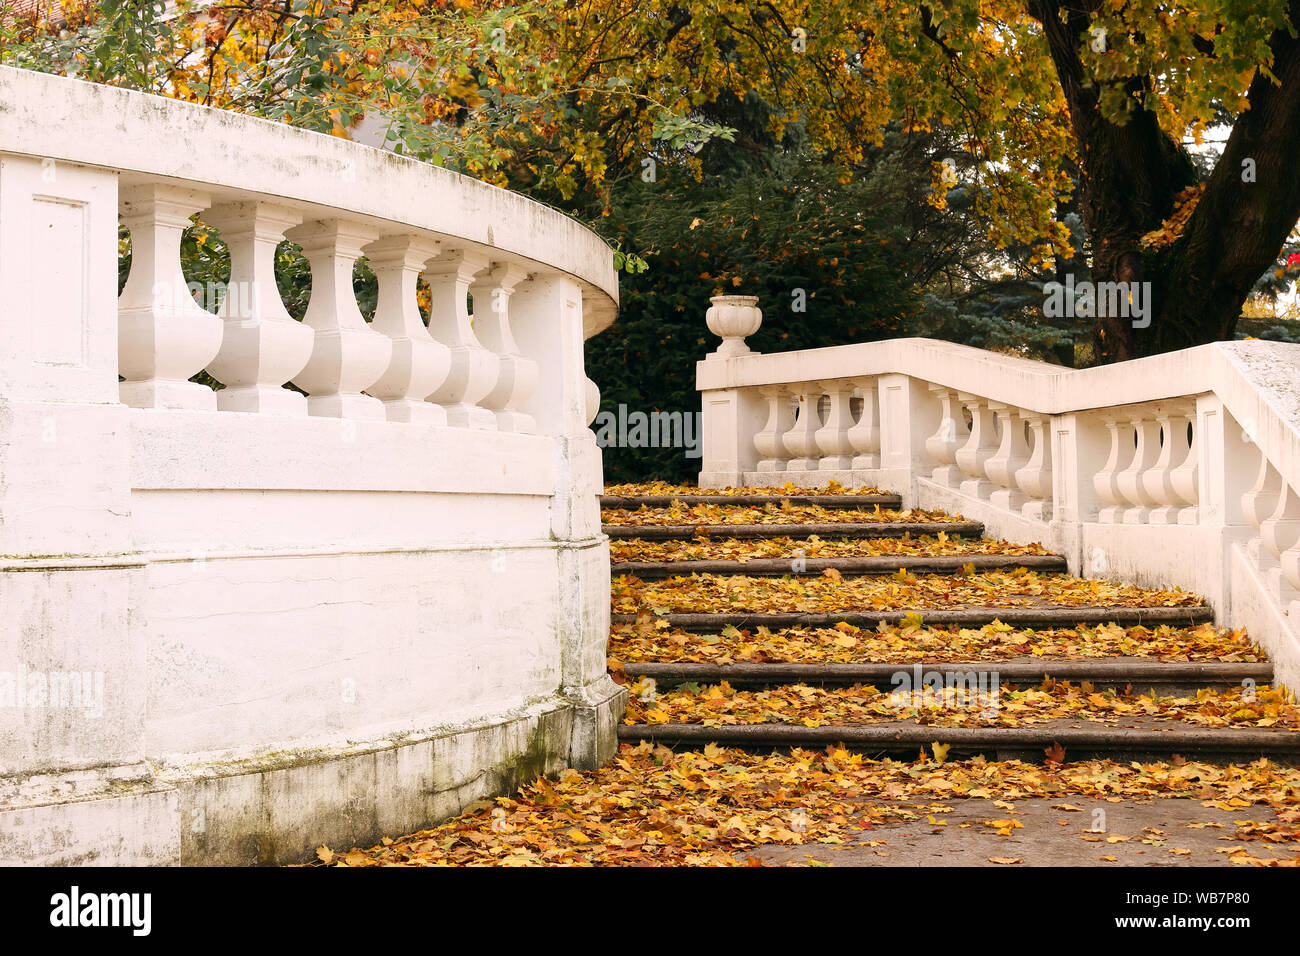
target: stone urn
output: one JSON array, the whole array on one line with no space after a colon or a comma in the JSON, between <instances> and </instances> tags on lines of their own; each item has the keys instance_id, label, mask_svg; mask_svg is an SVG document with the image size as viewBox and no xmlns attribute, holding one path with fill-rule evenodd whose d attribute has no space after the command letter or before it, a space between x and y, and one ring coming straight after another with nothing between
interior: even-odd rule
<instances>
[{"instance_id":1,"label":"stone urn","mask_svg":"<svg viewBox=\"0 0 1300 956\"><path fill-rule=\"evenodd\" d=\"M745 337L754 334L760 327L762 320L761 310L757 306L758 296L734 295L711 296L711 305L706 314L706 321L710 331L722 338L723 342L713 354L722 357L729 357L746 354L752 351L744 341Z\"/></svg>"}]
</instances>

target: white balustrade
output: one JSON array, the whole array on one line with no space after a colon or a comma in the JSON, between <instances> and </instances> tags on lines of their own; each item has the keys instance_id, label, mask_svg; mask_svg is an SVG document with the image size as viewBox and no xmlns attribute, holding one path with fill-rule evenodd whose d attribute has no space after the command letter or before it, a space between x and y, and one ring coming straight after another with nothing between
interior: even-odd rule
<instances>
[{"instance_id":1,"label":"white balustrade","mask_svg":"<svg viewBox=\"0 0 1300 956\"><path fill-rule=\"evenodd\" d=\"M274 269L276 250L288 230L301 222L301 215L289 207L268 202L250 201L215 206L203 214L203 221L218 230L229 251L231 266L230 280L218 313L224 323L222 344L216 357L206 368L211 376L226 386L216 395L219 410L293 416L308 414L305 396L282 386L303 370L312 355L315 330L289 316L278 290Z\"/></svg>"},{"instance_id":2,"label":"white balustrade","mask_svg":"<svg viewBox=\"0 0 1300 956\"><path fill-rule=\"evenodd\" d=\"M933 508L981 521L989 535L1045 544L1064 555L1072 571L1149 584L1175 585L1204 594L1222 615L1239 616L1261 635L1283 674L1300 686L1300 417L1292 393L1300 375L1300 345L1258 342L1222 343L1118 365L1074 370L930 340L902 339L764 355L732 349L733 359L713 355L696 365L706 438L700 484L869 484L899 493L906 507Z\"/></svg>"},{"instance_id":3,"label":"white balustrade","mask_svg":"<svg viewBox=\"0 0 1300 956\"><path fill-rule=\"evenodd\" d=\"M383 402L388 421L434 425L447 425L446 413L441 406L425 400L446 379L451 367L450 349L429 335L418 304L418 279L428 261L439 255L439 242L410 235L396 235L382 238L367 245L364 250L368 262L377 279L378 295L372 328L391 339L391 356L386 370L366 391Z\"/></svg>"},{"instance_id":4,"label":"white balustrade","mask_svg":"<svg viewBox=\"0 0 1300 956\"><path fill-rule=\"evenodd\" d=\"M0 523L0 605L14 666L97 676L94 708L36 707L0 715L0 864L281 864L301 858L305 832L319 845L370 845L376 819L395 832L422 830L501 789L500 767L595 769L614 755L626 694L607 674L609 554L599 519L603 456L587 423L600 399L585 370L584 341L613 323L620 293L609 245L578 222L520 195L415 160L325 135L163 97L0 66ZM219 259L198 257L205 289L222 297L207 310L192 296L180 250L193 215L230 253L230 281L219 291ZM353 268L364 254L378 281L374 322L362 315ZM284 255L286 238L301 245L311 279ZM123 225L129 234L130 272L119 290ZM469 782L430 799L430 780ZM433 315L425 322L423 274L428 275Z\"/></svg>"},{"instance_id":5,"label":"white balustrade","mask_svg":"<svg viewBox=\"0 0 1300 956\"><path fill-rule=\"evenodd\" d=\"M190 224L190 217L212 204L206 192L159 184L150 184L124 188L120 194L121 218L130 233L132 248L131 270L118 301L118 368L124 380L118 387L121 402L134 407L216 410L216 397L208 386L188 381L214 358L221 346L223 326L221 319L195 302L182 271L180 256L181 235Z\"/></svg>"},{"instance_id":6,"label":"white balustrade","mask_svg":"<svg viewBox=\"0 0 1300 956\"><path fill-rule=\"evenodd\" d=\"M312 289L303 322L315 331L313 350L305 368L293 378L293 383L308 393L308 410L311 415L364 420L383 420L387 417L382 400L361 392L378 381L389 366L392 356L392 340L367 324L357 304L352 273L364 246L378 238L374 229L338 219L308 223L288 231L288 238L299 245L311 268Z\"/></svg>"},{"instance_id":7,"label":"white balustrade","mask_svg":"<svg viewBox=\"0 0 1300 956\"><path fill-rule=\"evenodd\" d=\"M499 431L529 433L535 430L534 418L518 410L537 388L539 377L538 363L521 355L510 325L509 301L517 285L529 275L523 266L499 262L475 279L470 289L474 304L473 325L480 342L496 355L500 364L500 370L496 385L479 403L494 412Z\"/></svg>"},{"instance_id":8,"label":"white balustrade","mask_svg":"<svg viewBox=\"0 0 1300 956\"><path fill-rule=\"evenodd\" d=\"M497 429L497 419L492 410L479 404L496 386L500 376L501 362L496 354L483 347L474 332L468 306L468 295L475 276L489 267L491 260L485 255L464 250L451 250L429 263L423 274L431 289L430 334L449 348L451 363L449 372L443 383L429 395L427 399L444 406L449 425L479 429Z\"/></svg>"}]
</instances>

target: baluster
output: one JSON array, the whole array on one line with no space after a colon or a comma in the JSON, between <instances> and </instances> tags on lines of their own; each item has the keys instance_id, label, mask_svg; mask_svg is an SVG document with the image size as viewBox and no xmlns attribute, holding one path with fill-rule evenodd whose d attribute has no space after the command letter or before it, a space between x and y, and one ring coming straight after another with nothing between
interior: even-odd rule
<instances>
[{"instance_id":1,"label":"baluster","mask_svg":"<svg viewBox=\"0 0 1300 956\"><path fill-rule=\"evenodd\" d=\"M1186 461L1188 446L1186 435L1190 418L1187 414L1163 408L1156 417L1162 440L1159 455L1152 467L1141 476L1141 483L1146 496L1156 505L1149 515L1149 524L1176 524L1184 504L1174 484L1174 469Z\"/></svg>"},{"instance_id":2,"label":"baluster","mask_svg":"<svg viewBox=\"0 0 1300 956\"><path fill-rule=\"evenodd\" d=\"M1260 524L1260 537L1263 547L1278 562L1278 566L1269 568L1265 574L1275 596L1284 603L1295 598L1296 593L1280 565L1284 554L1300 544L1300 498L1287 481L1281 480L1277 502L1272 514Z\"/></svg>"},{"instance_id":3,"label":"baluster","mask_svg":"<svg viewBox=\"0 0 1300 956\"><path fill-rule=\"evenodd\" d=\"M850 406L854 385L852 381L836 379L818 384L828 397L830 403L825 423L815 434L816 444L822 455L818 465L820 470L846 470L854 467L854 447L849 436L853 421Z\"/></svg>"},{"instance_id":4,"label":"baluster","mask_svg":"<svg viewBox=\"0 0 1300 956\"><path fill-rule=\"evenodd\" d=\"M862 406L858 419L848 430L847 437L855 453L851 466L854 470L878 469L880 465L881 430L879 420L879 410L876 382L874 378L862 378L854 380L855 390L861 394Z\"/></svg>"},{"instance_id":5,"label":"baluster","mask_svg":"<svg viewBox=\"0 0 1300 956\"><path fill-rule=\"evenodd\" d=\"M1014 472L1014 478L1021 491L1028 499L1021 509L1024 517L1042 521L1050 520L1052 516L1052 475L1051 442L1049 431L1050 416L1022 410L1019 415L1027 424L1032 445L1032 450L1026 463Z\"/></svg>"},{"instance_id":6,"label":"baluster","mask_svg":"<svg viewBox=\"0 0 1300 956\"><path fill-rule=\"evenodd\" d=\"M302 394L282 387L305 367L312 353L315 330L289 316L277 288L274 270L276 249L288 229L302 222L299 214L286 206L254 201L215 206L203 215L204 222L218 229L230 252L231 279L218 314L224 321L222 344L216 358L207 366L209 374L227 387L217 393L218 409L290 416L307 415L307 400Z\"/></svg>"},{"instance_id":7,"label":"baluster","mask_svg":"<svg viewBox=\"0 0 1300 956\"><path fill-rule=\"evenodd\" d=\"M795 421L789 399L789 390L784 386L763 386L757 390L768 402L768 418L764 428L754 435L754 445L759 457L756 469L760 472L774 472L784 470L787 454L783 438Z\"/></svg>"},{"instance_id":8,"label":"baluster","mask_svg":"<svg viewBox=\"0 0 1300 956\"><path fill-rule=\"evenodd\" d=\"M986 400L964 393L958 393L958 400L970 412L972 420L967 440L957 451L955 456L958 467L967 478L960 483L960 491L972 497L986 497L994 488L987 478L986 463L996 453L998 445L996 440L993 414Z\"/></svg>"},{"instance_id":9,"label":"baluster","mask_svg":"<svg viewBox=\"0 0 1300 956\"><path fill-rule=\"evenodd\" d=\"M392 354L385 372L366 391L383 402L388 420L429 425L446 425L446 415L441 406L424 399L445 381L451 365L450 353L446 346L430 337L419 308L417 292L418 278L426 263L439 254L439 242L408 235L381 238L363 248L378 283L377 305L372 327L392 341Z\"/></svg>"},{"instance_id":10,"label":"baluster","mask_svg":"<svg viewBox=\"0 0 1300 956\"><path fill-rule=\"evenodd\" d=\"M1196 525L1199 519L1199 490L1198 467L1199 452L1198 445L1200 439L1199 426L1194 419L1191 423L1191 437L1184 459L1171 471L1170 479L1177 501L1182 506L1178 513L1177 523L1185 525ZM1186 434L1185 427L1179 434Z\"/></svg>"},{"instance_id":11,"label":"baluster","mask_svg":"<svg viewBox=\"0 0 1300 956\"><path fill-rule=\"evenodd\" d=\"M364 246L378 237L372 228L336 219L308 223L290 230L286 236L300 246L311 267L311 295L303 322L315 330L313 349L306 367L293 378L293 383L308 393L308 410L311 415L362 420L385 420L385 410L381 399L361 393L384 374L392 358L392 340L367 324L357 304L353 279L354 265Z\"/></svg>"},{"instance_id":12,"label":"baluster","mask_svg":"<svg viewBox=\"0 0 1300 956\"><path fill-rule=\"evenodd\" d=\"M1281 494L1282 482L1280 475L1261 453L1259 472L1252 488L1241 496L1241 504L1242 510L1249 524L1256 530L1257 534L1247 543L1247 551L1257 568L1263 568L1266 564L1264 547L1260 533L1263 524L1275 511Z\"/></svg>"},{"instance_id":13,"label":"baluster","mask_svg":"<svg viewBox=\"0 0 1300 956\"><path fill-rule=\"evenodd\" d=\"M601 395L599 387L592 379L584 376L585 382L584 404L586 415L586 423L589 427L599 411ZM532 416L527 416L530 420Z\"/></svg>"},{"instance_id":14,"label":"baluster","mask_svg":"<svg viewBox=\"0 0 1300 956\"><path fill-rule=\"evenodd\" d=\"M989 403L989 408L998 418L1001 432L998 450L985 462L985 474L999 488L991 493L990 502L998 507L1013 511L1019 511L1027 500L1015 482L1015 473L1028 462L1030 451L1025 436L1026 426L1014 408L1000 403Z\"/></svg>"},{"instance_id":15,"label":"baluster","mask_svg":"<svg viewBox=\"0 0 1300 956\"><path fill-rule=\"evenodd\" d=\"M1121 520L1127 524L1140 524L1145 522L1153 506L1160 503L1148 494L1143 484L1143 477L1153 467L1160 453L1160 424L1147 412L1135 414L1128 422L1136 431L1136 443L1130 463L1116 477L1116 483L1123 501L1131 506L1123 510Z\"/></svg>"},{"instance_id":16,"label":"baluster","mask_svg":"<svg viewBox=\"0 0 1300 956\"><path fill-rule=\"evenodd\" d=\"M1102 419L1109 433L1110 447L1107 461L1093 477L1093 487L1100 499L1108 504L1099 510L1098 519L1099 523L1117 523L1124 507L1118 484L1118 476L1121 464L1121 456L1126 450L1121 447L1130 437L1128 427L1115 416L1107 415Z\"/></svg>"},{"instance_id":17,"label":"baluster","mask_svg":"<svg viewBox=\"0 0 1300 956\"><path fill-rule=\"evenodd\" d=\"M508 263L498 263L488 272L480 275L469 288L474 301L474 329L480 341L498 357L500 370L496 385L479 403L494 412L499 430L507 432L532 433L537 428L531 416L519 411L519 406L533 395L539 380L539 365L521 354L511 329L509 315L509 300L517 284L527 277L528 272L520 266Z\"/></svg>"},{"instance_id":18,"label":"baluster","mask_svg":"<svg viewBox=\"0 0 1300 956\"><path fill-rule=\"evenodd\" d=\"M431 288L432 300L429 328L430 334L450 349L451 365L447 379L427 397L445 408L448 424L459 427L494 430L498 425L493 411L478 404L493 390L499 378L500 361L496 354L484 348L476 336L470 320L467 298L473 277L488 266L490 260L481 254L460 250L454 250L429 263L424 274Z\"/></svg>"},{"instance_id":19,"label":"baluster","mask_svg":"<svg viewBox=\"0 0 1300 956\"><path fill-rule=\"evenodd\" d=\"M940 404L940 420L936 432L925 440L925 448L933 460L938 463L932 473L932 480L941 485L952 487L960 480L960 470L956 464L956 454L969 438L969 432L953 391L931 384L928 389L935 394Z\"/></svg>"},{"instance_id":20,"label":"baluster","mask_svg":"<svg viewBox=\"0 0 1300 956\"><path fill-rule=\"evenodd\" d=\"M195 303L183 275L180 258L180 242L190 216L210 206L210 198L204 193L165 185L144 185L121 190L121 219L130 232L132 248L131 271L118 301L118 372L125 380L118 385L120 402L134 407L217 410L216 396L208 386L187 381L213 359L220 349L223 327L221 319Z\"/></svg>"},{"instance_id":21,"label":"baluster","mask_svg":"<svg viewBox=\"0 0 1300 956\"><path fill-rule=\"evenodd\" d=\"M818 409L821 393L816 383L809 383L798 387L796 392L798 399L798 410L795 422L783 436L783 443L791 457L786 466L789 471L817 471L820 451L815 437L821 425L818 414Z\"/></svg>"}]
</instances>

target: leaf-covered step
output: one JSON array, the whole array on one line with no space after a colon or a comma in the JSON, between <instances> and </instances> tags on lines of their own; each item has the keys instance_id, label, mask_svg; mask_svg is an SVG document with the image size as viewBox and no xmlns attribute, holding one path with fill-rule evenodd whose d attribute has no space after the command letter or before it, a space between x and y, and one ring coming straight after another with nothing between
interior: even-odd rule
<instances>
[{"instance_id":1,"label":"leaf-covered step","mask_svg":"<svg viewBox=\"0 0 1300 956\"><path fill-rule=\"evenodd\" d=\"M821 486L801 486L789 481L780 486L747 486L720 488L701 488L697 486L657 481L638 483L624 483L605 485L604 494L615 498L657 497L674 499L696 495L722 498L728 500L755 496L785 499L812 496L836 499L869 496L897 496L890 492L874 486L845 487L833 480Z\"/></svg>"},{"instance_id":2,"label":"leaf-covered step","mask_svg":"<svg viewBox=\"0 0 1300 956\"><path fill-rule=\"evenodd\" d=\"M1213 609L1203 606L1165 607L1060 606L1056 607L1015 607L989 606L926 611L923 615L909 609L869 611L799 612L664 613L656 616L670 626L703 633L717 633L728 627L807 628L822 628L844 623L864 628L874 628L882 624L906 624L910 618L920 625L980 627L998 622L1016 627L1047 628L1108 624L1154 626L1164 624L1187 626L1212 622ZM637 618L637 614L615 613L612 618L614 624L632 624Z\"/></svg>"},{"instance_id":3,"label":"leaf-covered step","mask_svg":"<svg viewBox=\"0 0 1300 956\"><path fill-rule=\"evenodd\" d=\"M875 576L895 574L901 569L912 574L950 574L1022 567L1045 572L1066 572L1066 560L1061 555L1008 555L960 554L944 556L924 556L920 555L782 559L760 558L743 560L632 561L612 562L610 571L615 575L634 575L644 580L699 574L762 576L820 575L830 568L843 576Z\"/></svg>"},{"instance_id":4,"label":"leaf-covered step","mask_svg":"<svg viewBox=\"0 0 1300 956\"><path fill-rule=\"evenodd\" d=\"M914 684L928 674L996 672L1000 682L1034 686L1063 682L1088 685L1097 690L1132 688L1136 691L1156 691L1162 696L1193 695L1202 688L1223 691L1250 685L1261 686L1273 683L1273 666L1269 663L1169 662L1140 658L1100 658L1069 660L1033 659L810 664L806 663L740 663L724 665L697 663L630 662L622 665L622 671L633 683L649 680L662 690L685 684L714 685L725 683L734 688L770 687L791 683L822 687L869 685L890 689L901 673Z\"/></svg>"},{"instance_id":5,"label":"leaf-covered step","mask_svg":"<svg viewBox=\"0 0 1300 956\"><path fill-rule=\"evenodd\" d=\"M804 494L798 495L778 495L754 494L723 496L705 493L666 496L662 495L625 496L605 494L600 497L600 508L608 510L624 510L644 508L658 509L671 507L676 503L690 507L699 505L765 507L770 505L779 506L785 503L798 506L815 506L828 509L854 510L879 508L888 509L901 509L902 497L893 494L837 495Z\"/></svg>"},{"instance_id":6,"label":"leaf-covered step","mask_svg":"<svg viewBox=\"0 0 1300 956\"><path fill-rule=\"evenodd\" d=\"M610 542L611 562L748 561L754 559L775 559L791 561L798 559L883 556L1032 555L1053 555L1048 549L1038 544L1023 544L986 538L908 533L898 537L842 538L823 539L818 537L799 539L784 537L769 537L753 539L721 538L696 538L689 541L650 541L640 537L615 539Z\"/></svg>"},{"instance_id":7,"label":"leaf-covered step","mask_svg":"<svg viewBox=\"0 0 1300 956\"><path fill-rule=\"evenodd\" d=\"M919 752L942 754L945 761L983 756L989 760L1043 762L1054 756L1065 760L1168 761L1179 759L1218 764L1246 764L1263 758L1287 766L1300 765L1300 735L1286 730L1171 726L1164 727L1120 728L1105 726L1071 726L1065 723L1027 727L937 727L912 720L871 725L810 727L779 723L720 726L692 724L625 725L618 727L618 739L627 743L649 742L660 746L700 748L711 744L755 750L798 748L815 751L839 746L876 757L916 758Z\"/></svg>"},{"instance_id":8,"label":"leaf-covered step","mask_svg":"<svg viewBox=\"0 0 1300 956\"><path fill-rule=\"evenodd\" d=\"M1130 606L1147 607L1204 606L1197 594L1176 589L1167 591L1100 580L1014 568L952 575L914 575L902 570L889 577L845 578L832 568L813 578L768 578L743 575L675 577L645 582L633 576L618 576L612 582L612 609L618 613L651 612L731 613L736 612L798 612L832 614L837 612L946 610L955 608L1118 607Z\"/></svg>"},{"instance_id":9,"label":"leaf-covered step","mask_svg":"<svg viewBox=\"0 0 1300 956\"><path fill-rule=\"evenodd\" d=\"M1069 660L1121 657L1177 662L1198 661L1259 664L1268 660L1264 651L1253 644L1243 630L1216 628L1209 623L1191 627L1102 625L1032 629L995 622L978 627L941 627L926 623L920 615L901 624L889 624L867 629L844 623L822 628L726 628L716 633L697 633L674 627L648 613L631 623L615 625L611 630L609 652L611 669L618 670L629 663L697 663L723 666L735 663L782 663L823 664L949 662L972 660L993 661L1022 659Z\"/></svg>"},{"instance_id":10,"label":"leaf-covered step","mask_svg":"<svg viewBox=\"0 0 1300 956\"><path fill-rule=\"evenodd\" d=\"M830 524L878 522L947 522L961 519L945 512L916 509L887 508L879 505L849 509L797 504L781 499L754 506L724 502L690 505L675 503L666 507L644 507L633 509L606 509L603 514L605 524L645 527L691 525L720 525L724 526Z\"/></svg>"},{"instance_id":11,"label":"leaf-covered step","mask_svg":"<svg viewBox=\"0 0 1300 956\"><path fill-rule=\"evenodd\" d=\"M601 526L604 533L613 539L691 540L701 536L739 538L769 538L775 535L793 539L819 537L887 538L915 534L940 534L978 537L984 534L984 526L981 522L958 520L882 520L863 522L764 524L685 524L631 525L605 523Z\"/></svg>"}]
</instances>

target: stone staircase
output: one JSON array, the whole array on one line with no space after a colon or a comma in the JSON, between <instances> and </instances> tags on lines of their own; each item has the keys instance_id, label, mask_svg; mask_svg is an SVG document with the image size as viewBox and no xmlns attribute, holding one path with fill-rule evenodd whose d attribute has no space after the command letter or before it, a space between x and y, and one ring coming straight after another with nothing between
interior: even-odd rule
<instances>
[{"instance_id":1,"label":"stone staircase","mask_svg":"<svg viewBox=\"0 0 1300 956\"><path fill-rule=\"evenodd\" d=\"M1287 691L1272 688L1273 666L1243 634L1214 627L1212 608L1188 592L1145 589L1070 576L1063 557L1040 548L986 539L982 525L950 515L903 510L899 497L864 488L861 493L814 493L790 488L724 493L607 494L602 500L604 530L611 538L614 611L610 653L612 670L632 691L620 739L696 749L711 743L753 749L846 747L874 757L968 758L1057 762L1081 759L1239 763L1265 758L1284 764L1300 764L1300 714Z\"/></svg>"}]
</instances>

